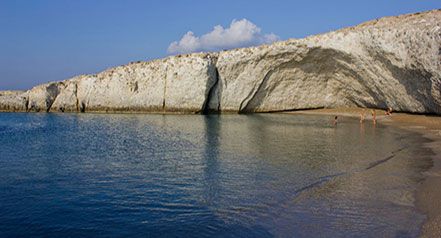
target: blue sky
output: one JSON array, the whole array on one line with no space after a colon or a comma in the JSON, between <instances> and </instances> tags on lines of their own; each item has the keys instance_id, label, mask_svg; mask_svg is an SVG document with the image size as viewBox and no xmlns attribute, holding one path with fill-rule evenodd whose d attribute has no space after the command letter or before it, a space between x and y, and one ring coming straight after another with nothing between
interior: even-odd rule
<instances>
[{"instance_id":1,"label":"blue sky","mask_svg":"<svg viewBox=\"0 0 441 238\"><path fill-rule=\"evenodd\" d=\"M179 0L69 0L0 0L0 90L9 89L26 89L43 82L63 80L79 74L95 73L110 67L134 61L160 58L173 53L169 49L171 42L178 41L190 30L197 38L212 31L214 26L220 25L227 29L234 19L238 20L245 19L259 29L263 38L273 32L281 41L290 38L300 38L308 35L326 32L384 16L396 15L441 8L441 0L371 0L367 1L345 0L318 0L298 1L290 0L256 1L224 0L220 1L200 0L189 1ZM208 45L199 49L208 49Z\"/></svg>"}]
</instances>

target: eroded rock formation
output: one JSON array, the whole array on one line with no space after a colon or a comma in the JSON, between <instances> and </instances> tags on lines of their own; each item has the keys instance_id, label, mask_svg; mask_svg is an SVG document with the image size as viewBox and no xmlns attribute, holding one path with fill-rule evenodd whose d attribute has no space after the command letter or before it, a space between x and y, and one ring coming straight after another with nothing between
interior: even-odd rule
<instances>
[{"instance_id":1,"label":"eroded rock formation","mask_svg":"<svg viewBox=\"0 0 441 238\"><path fill-rule=\"evenodd\" d=\"M96 75L85 75L76 77L69 80L41 85L25 92L0 92L0 110L6 111L87 112L175 112L190 113L213 112L265 112L330 107L358 106L380 108L391 107L395 110L408 112L441 114L441 9L421 13L384 18L337 31L301 39L295 39L257 47L245 48L215 53L200 53L176 56L154 61L134 63L110 69Z\"/></svg>"}]
</instances>

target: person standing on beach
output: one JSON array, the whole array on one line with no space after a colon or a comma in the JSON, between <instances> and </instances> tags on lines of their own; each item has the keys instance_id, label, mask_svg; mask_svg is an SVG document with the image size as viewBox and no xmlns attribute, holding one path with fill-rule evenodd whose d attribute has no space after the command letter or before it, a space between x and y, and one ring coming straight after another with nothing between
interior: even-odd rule
<instances>
[{"instance_id":1,"label":"person standing on beach","mask_svg":"<svg viewBox=\"0 0 441 238\"><path fill-rule=\"evenodd\" d=\"M391 115L392 113L392 108L390 107L388 107L386 113L386 115Z\"/></svg>"},{"instance_id":2,"label":"person standing on beach","mask_svg":"<svg viewBox=\"0 0 441 238\"><path fill-rule=\"evenodd\" d=\"M363 122L365 118L365 111L363 108L362 111L360 113L360 123L364 123Z\"/></svg>"},{"instance_id":3,"label":"person standing on beach","mask_svg":"<svg viewBox=\"0 0 441 238\"><path fill-rule=\"evenodd\" d=\"M372 115L373 124L375 125L376 123L376 113L375 109L372 109L371 113Z\"/></svg>"}]
</instances>

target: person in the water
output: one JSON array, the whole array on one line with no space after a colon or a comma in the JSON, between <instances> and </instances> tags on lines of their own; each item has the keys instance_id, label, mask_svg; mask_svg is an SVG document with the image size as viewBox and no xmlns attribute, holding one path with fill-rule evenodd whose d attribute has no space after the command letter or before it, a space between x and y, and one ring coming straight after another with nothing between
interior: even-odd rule
<instances>
[{"instance_id":1,"label":"person in the water","mask_svg":"<svg viewBox=\"0 0 441 238\"><path fill-rule=\"evenodd\" d=\"M333 125L336 126L338 122L338 116L335 116L334 118Z\"/></svg>"},{"instance_id":2,"label":"person in the water","mask_svg":"<svg viewBox=\"0 0 441 238\"><path fill-rule=\"evenodd\" d=\"M372 109L371 113L372 115L373 124L376 124L376 113L375 109Z\"/></svg>"}]
</instances>

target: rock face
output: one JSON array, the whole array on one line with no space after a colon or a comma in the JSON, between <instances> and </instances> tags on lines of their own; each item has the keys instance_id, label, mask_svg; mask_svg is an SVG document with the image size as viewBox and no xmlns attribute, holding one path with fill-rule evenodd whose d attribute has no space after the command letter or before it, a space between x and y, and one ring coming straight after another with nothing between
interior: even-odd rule
<instances>
[{"instance_id":1,"label":"rock face","mask_svg":"<svg viewBox=\"0 0 441 238\"><path fill-rule=\"evenodd\" d=\"M59 83L57 89L59 93L57 98L47 97L53 104L45 109L50 111L91 112L202 112L210 89L215 84L216 78L215 62L217 58L209 54L193 54L185 57L170 57L166 59L149 62L131 64L110 69L97 75L84 75Z\"/></svg>"},{"instance_id":2,"label":"rock face","mask_svg":"<svg viewBox=\"0 0 441 238\"><path fill-rule=\"evenodd\" d=\"M56 82L38 86L26 92L0 92L0 110L7 111L86 112L172 112L192 113L213 112L266 112L329 107L342 107L355 106L379 108L391 107L398 111L441 114L441 9L421 13L384 18L337 31L301 39L295 39L257 47L239 49L214 53L200 53L170 57L160 60L135 63L110 69L96 75L83 75L61 82Z\"/></svg>"},{"instance_id":3,"label":"rock face","mask_svg":"<svg viewBox=\"0 0 441 238\"><path fill-rule=\"evenodd\" d=\"M4 92L0 92L0 111L26 111L28 107L28 94L27 92L17 91L2 91Z\"/></svg>"}]
</instances>

